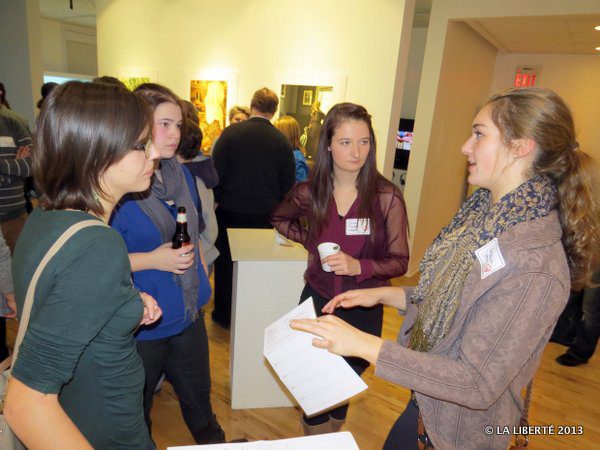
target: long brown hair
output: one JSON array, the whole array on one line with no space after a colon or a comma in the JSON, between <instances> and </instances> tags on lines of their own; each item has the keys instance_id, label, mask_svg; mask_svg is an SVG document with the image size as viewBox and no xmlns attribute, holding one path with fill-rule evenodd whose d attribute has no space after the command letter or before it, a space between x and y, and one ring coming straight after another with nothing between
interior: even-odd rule
<instances>
[{"instance_id":1,"label":"long brown hair","mask_svg":"<svg viewBox=\"0 0 600 450\"><path fill-rule=\"evenodd\" d=\"M598 168L592 157L580 150L575 135L574 123L570 110L562 99L553 91L537 88L513 89L494 95L488 102L492 110L491 118L498 128L505 144L509 145L516 139L532 139L537 145L531 175L541 175L549 177L558 185L558 208L563 234L562 239L569 262L573 288L578 289L591 284L592 273L598 269L600 261L600 229L599 176Z\"/></svg>"},{"instance_id":2,"label":"long brown hair","mask_svg":"<svg viewBox=\"0 0 600 450\"><path fill-rule=\"evenodd\" d=\"M364 165L360 170L356 182L359 200L358 213L360 217L368 217L373 225L375 218L375 199L380 181L387 182L379 173L376 166L376 141L372 125L371 116L363 106L351 103L340 103L333 106L326 115L321 129L315 161L309 180L309 190L312 198L309 231L313 236L319 233L327 223L330 199L334 190L332 174L333 170L333 159L329 149L333 135L342 122L349 120L361 121L367 124L369 130L370 144L370 150ZM376 229L372 225L371 230Z\"/></svg>"},{"instance_id":3,"label":"long brown hair","mask_svg":"<svg viewBox=\"0 0 600 450\"><path fill-rule=\"evenodd\" d=\"M293 149L299 149L303 154L307 154L300 142L300 128L298 123L296 119L291 116L283 116L274 121L274 126L285 135Z\"/></svg>"}]
</instances>

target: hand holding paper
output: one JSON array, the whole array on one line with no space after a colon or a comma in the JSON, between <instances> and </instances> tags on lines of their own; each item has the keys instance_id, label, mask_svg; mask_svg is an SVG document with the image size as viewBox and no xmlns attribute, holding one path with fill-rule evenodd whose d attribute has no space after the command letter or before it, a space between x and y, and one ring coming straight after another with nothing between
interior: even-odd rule
<instances>
[{"instance_id":1,"label":"hand holding paper","mask_svg":"<svg viewBox=\"0 0 600 450\"><path fill-rule=\"evenodd\" d=\"M326 349L333 354L344 356L355 356L360 357L368 361L373 365L376 361L382 342L380 338L361 331L350 325L338 317L331 315L325 315L315 319L299 319L291 321L290 325L293 329L310 333L319 337L313 338L312 342L315 347Z\"/></svg>"},{"instance_id":2,"label":"hand holding paper","mask_svg":"<svg viewBox=\"0 0 600 450\"><path fill-rule=\"evenodd\" d=\"M298 402L307 415L313 415L336 405L364 390L367 386L342 358L323 349L315 348L312 344L313 338L310 334L290 329L289 321L316 318L312 299L309 299L268 327L265 331L264 355L286 387Z\"/></svg>"}]
</instances>

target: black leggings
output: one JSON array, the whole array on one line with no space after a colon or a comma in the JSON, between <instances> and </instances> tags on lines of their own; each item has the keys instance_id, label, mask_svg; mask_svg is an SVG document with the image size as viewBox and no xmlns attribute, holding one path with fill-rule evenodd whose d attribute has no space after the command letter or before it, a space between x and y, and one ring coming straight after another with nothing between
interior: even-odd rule
<instances>
[{"instance_id":1,"label":"black leggings","mask_svg":"<svg viewBox=\"0 0 600 450\"><path fill-rule=\"evenodd\" d=\"M350 324L368 333L379 336L381 335L383 311L381 306L369 309L365 308L350 310L337 310L335 314ZM331 417L338 420L345 420L349 404L346 404L309 418L305 415L303 416L304 420L308 425L313 426L319 425L328 421ZM322 316L321 309L330 299L325 298L318 293L308 284L306 284L301 294L300 303L304 302L307 298L312 297L316 310L317 316ZM369 363L364 359L356 357L343 357L359 376L369 367Z\"/></svg>"}]
</instances>

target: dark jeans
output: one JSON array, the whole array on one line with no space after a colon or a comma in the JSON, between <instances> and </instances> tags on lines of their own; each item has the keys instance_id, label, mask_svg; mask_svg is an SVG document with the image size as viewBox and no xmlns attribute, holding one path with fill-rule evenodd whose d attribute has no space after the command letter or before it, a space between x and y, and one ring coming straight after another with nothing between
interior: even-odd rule
<instances>
[{"instance_id":1,"label":"dark jeans","mask_svg":"<svg viewBox=\"0 0 600 450\"><path fill-rule=\"evenodd\" d=\"M211 386L207 335L203 316L201 312L197 320L189 327L180 334L166 338L147 341L137 341L137 348L143 362L145 371L144 406L145 419L151 433L151 425L150 412L153 403L154 389L160 376L163 371L172 385L179 400L180 406L184 420L196 442L202 442L206 432L205 427L216 424L210 400L210 392Z\"/></svg>"},{"instance_id":2,"label":"dark jeans","mask_svg":"<svg viewBox=\"0 0 600 450\"><path fill-rule=\"evenodd\" d=\"M399 417L390 430L383 447L383 450L418 450L417 437L417 431L419 410L415 403L411 400L407 405L405 410Z\"/></svg>"},{"instance_id":3,"label":"dark jeans","mask_svg":"<svg viewBox=\"0 0 600 450\"><path fill-rule=\"evenodd\" d=\"M582 317L576 329L576 333L574 342L570 347L567 352L581 360L586 361L592 357L595 351L600 335L600 287L586 288L583 294L581 306L582 312ZM600 283L600 272L596 272L593 278L593 283Z\"/></svg>"},{"instance_id":4,"label":"dark jeans","mask_svg":"<svg viewBox=\"0 0 600 450\"><path fill-rule=\"evenodd\" d=\"M220 255L215 261L214 266L215 270L214 279L214 310L211 317L223 325L229 325L231 320L232 287L233 277L233 266L227 233L227 228L272 228L269 213L241 213L228 211L217 207L216 214L218 225L218 235L215 245L219 251Z\"/></svg>"},{"instance_id":5,"label":"dark jeans","mask_svg":"<svg viewBox=\"0 0 600 450\"><path fill-rule=\"evenodd\" d=\"M600 336L600 287L587 288L583 291L572 291L566 306L559 318L551 337L551 341L569 346L568 353L585 362L593 356ZM600 283L600 270L593 275L593 283Z\"/></svg>"}]
</instances>

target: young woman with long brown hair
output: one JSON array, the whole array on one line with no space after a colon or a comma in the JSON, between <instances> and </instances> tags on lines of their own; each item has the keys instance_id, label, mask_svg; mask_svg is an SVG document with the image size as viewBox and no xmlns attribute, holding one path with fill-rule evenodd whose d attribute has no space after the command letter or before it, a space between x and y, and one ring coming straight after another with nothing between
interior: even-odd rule
<instances>
[{"instance_id":1,"label":"young woman with long brown hair","mask_svg":"<svg viewBox=\"0 0 600 450\"><path fill-rule=\"evenodd\" d=\"M331 314L313 321L295 321L292 327L321 336L313 344L338 354L360 356L375 364L375 374L411 389L414 395L388 436L383 449L417 449L417 442L445 450L506 449L512 436L497 430L513 430L524 412L521 391L532 380L555 323L567 300L571 288L588 284L600 258L600 212L597 168L591 157L579 149L570 112L563 100L551 91L532 88L510 90L493 96L473 120L471 136L461 148L468 161L468 183L481 187L468 198L452 221L441 232L426 252L420 267L421 277L417 288L388 287L347 292L334 298L323 310L328 313L340 308L370 307L381 303L393 306L406 314L397 342L385 341L357 330Z\"/></svg>"},{"instance_id":2,"label":"young woman with long brown hair","mask_svg":"<svg viewBox=\"0 0 600 450\"><path fill-rule=\"evenodd\" d=\"M407 221L404 201L400 190L378 172L376 166L376 144L370 115L363 106L350 103L341 103L333 106L326 116L321 131L315 163L308 182L297 184L283 203L278 206L272 216L272 223L279 232L288 238L303 244L309 253L308 266L305 276L306 285L301 295L301 302L312 296L318 315L332 297L351 289L384 286L389 285L389 279L404 274L408 266ZM336 311L343 319L367 333L377 336L381 334L383 312L381 306ZM339 430L345 420L348 404L312 418L303 417L303 423L306 435ZM342 250L321 260L317 246L328 241L336 243ZM349 357L348 362L359 375L370 365L363 359ZM323 271L322 263L327 264L332 272Z\"/></svg>"},{"instance_id":3,"label":"young woman with long brown hair","mask_svg":"<svg viewBox=\"0 0 600 450\"><path fill-rule=\"evenodd\" d=\"M197 444L224 443L224 433L213 412L210 397L211 386L208 341L202 308L208 301L211 293L199 235L198 197L193 176L175 158L184 124L181 100L167 87L152 83L144 83L134 91L149 103L153 111L152 142L159 154L150 189L143 194L125 197L116 208L111 224L123 237L129 253L135 286L155 297L164 312L161 321L150 327L142 327L136 335L138 351L142 359L145 371L144 412L148 428L152 431L150 413L152 406L155 387L163 371L177 394L184 420ZM177 209L182 206L186 208L191 245L173 249L171 241L176 228Z\"/></svg>"}]
</instances>

